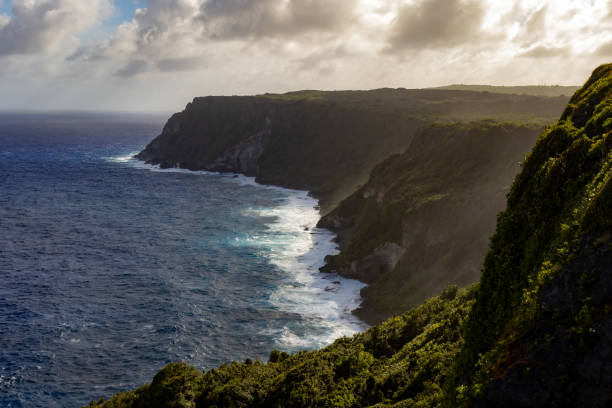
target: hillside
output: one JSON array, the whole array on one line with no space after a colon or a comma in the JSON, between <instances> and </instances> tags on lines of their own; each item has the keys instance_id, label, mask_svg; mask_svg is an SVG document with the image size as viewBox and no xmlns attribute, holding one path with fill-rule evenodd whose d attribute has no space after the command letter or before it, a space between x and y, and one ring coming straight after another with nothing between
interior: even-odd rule
<instances>
[{"instance_id":1,"label":"hillside","mask_svg":"<svg viewBox=\"0 0 612 408\"><path fill-rule=\"evenodd\" d=\"M458 358L449 406L456 406L465 400L476 400L475 406L608 406L612 403L612 194L612 64L597 68L584 87L575 94L558 122L542 135L526 161L509 194L507 208L498 218L497 228L484 263L483 273L475 303L465 329L466 343Z\"/></svg>"},{"instance_id":2,"label":"hillside","mask_svg":"<svg viewBox=\"0 0 612 408\"><path fill-rule=\"evenodd\" d=\"M542 134L512 185L505 211L499 216L479 285L467 291L448 286L441 295L352 339L340 339L325 349L290 356L274 351L267 364L250 361L229 364L204 373L184 364L169 364L150 384L89 406L94 407L325 407L432 407L436 406L457 407L609 407L612 403L612 157L612 64L599 67L581 90L574 95L560 120Z\"/></svg>"},{"instance_id":3,"label":"hillside","mask_svg":"<svg viewBox=\"0 0 612 408\"><path fill-rule=\"evenodd\" d=\"M482 261L487 250L490 237L495 230L495 216L504 209L507 194L513 179L520 170L519 165L543 129L538 126L486 122L458 123L431 125L418 130L407 152L392 156L375 167L367 183L349 197L320 221L318 225L337 232L341 250L339 255L326 258L327 264L322 270L336 272L344 276L358 279L369 284L362 292L363 304L356 314L373 325L398 312L409 309L441 291L448 284L468 285L478 280Z\"/></svg>"},{"instance_id":4,"label":"hillside","mask_svg":"<svg viewBox=\"0 0 612 408\"><path fill-rule=\"evenodd\" d=\"M580 88L577 86L561 86L557 85L549 86L540 85L524 86L502 86L480 85L474 85L455 84L429 89L450 90L485 92L504 94L529 95L538 96L556 97L561 96L571 96Z\"/></svg>"},{"instance_id":5,"label":"hillside","mask_svg":"<svg viewBox=\"0 0 612 408\"><path fill-rule=\"evenodd\" d=\"M461 91L380 89L371 91L339 91L335 92L305 91L286 94L269 94L250 97L214 97L196 98L183 111L172 116L159 136L152 141L137 157L150 163L159 164L164 167L179 167L241 173L256 177L261 183L306 190L319 199L324 212L331 210L334 205L354 191L358 185L366 181L373 167L391 154L402 152L409 146L416 129L435 121L471 121L485 118L544 124L554 122L567 102L567 97L548 98L524 95L503 95Z\"/></svg>"}]
</instances>

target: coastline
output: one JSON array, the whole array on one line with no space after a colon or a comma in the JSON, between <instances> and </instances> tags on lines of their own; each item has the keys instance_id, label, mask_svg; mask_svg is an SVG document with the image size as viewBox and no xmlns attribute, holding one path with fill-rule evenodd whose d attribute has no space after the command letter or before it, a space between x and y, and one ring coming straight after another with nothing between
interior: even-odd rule
<instances>
[{"instance_id":1,"label":"coastline","mask_svg":"<svg viewBox=\"0 0 612 408\"><path fill-rule=\"evenodd\" d=\"M193 170L177 167L163 168L157 164L149 164L131 154L110 159L138 169L160 172L220 177L229 182L244 186L275 190L287 194L287 201L271 208L249 209L250 215L268 220L266 224L271 233L241 242L236 242L236 245L248 245L274 248L268 259L270 263L284 272L285 277L269 298L269 303L283 311L298 314L308 321L318 325L320 329L315 333L308 333L298 328L285 327L281 330L273 330L266 333L277 337L277 347L288 352L324 347L340 337L349 336L368 329L371 325L354 313L361 308L362 300L360 295L361 289L367 285L357 280L346 278L334 273L325 273L318 271L325 263L325 257L339 252L335 239L337 234L323 228L318 228L317 224L321 218L319 200L315 198L307 191L260 183L253 177L233 172L219 172L203 170ZM277 245L289 241L288 245Z\"/></svg>"}]
</instances>

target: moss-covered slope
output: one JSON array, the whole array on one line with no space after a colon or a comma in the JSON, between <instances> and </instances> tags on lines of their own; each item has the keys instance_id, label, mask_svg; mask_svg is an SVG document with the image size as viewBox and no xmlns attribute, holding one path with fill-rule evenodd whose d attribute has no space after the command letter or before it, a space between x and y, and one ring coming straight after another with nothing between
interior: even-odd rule
<instances>
[{"instance_id":1,"label":"moss-covered slope","mask_svg":"<svg viewBox=\"0 0 612 408\"><path fill-rule=\"evenodd\" d=\"M476 406L612 406L612 226L612 64L597 68L583 88L574 95L560 120L543 134L527 159L509 194L507 208L499 217L496 232L491 241L491 248L486 258L476 302L466 325L466 344L458 359L454 379L449 384L449 406L457 406L466 401L476 402Z\"/></svg>"},{"instance_id":2,"label":"moss-covered slope","mask_svg":"<svg viewBox=\"0 0 612 408\"><path fill-rule=\"evenodd\" d=\"M321 220L319 225L337 232L342 251L339 255L327 259L326 271L335 271L345 276L358 279L369 284L362 292L363 304L357 314L370 323L377 323L397 312L405 310L440 292L445 286L452 283L464 286L479 280L482 262L488 247L489 238L495 230L495 216L504 209L507 193L514 178L520 169L519 165L542 131L542 127L485 121L481 122L429 125L418 131L406 153L392 156L374 168L368 182Z\"/></svg>"}]
</instances>

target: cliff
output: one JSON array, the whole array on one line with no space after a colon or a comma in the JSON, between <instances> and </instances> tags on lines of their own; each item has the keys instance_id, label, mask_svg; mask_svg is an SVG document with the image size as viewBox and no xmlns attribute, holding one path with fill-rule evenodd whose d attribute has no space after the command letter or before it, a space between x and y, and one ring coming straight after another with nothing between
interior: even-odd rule
<instances>
[{"instance_id":1,"label":"cliff","mask_svg":"<svg viewBox=\"0 0 612 408\"><path fill-rule=\"evenodd\" d=\"M479 285L465 291L449 286L442 294L407 312L350 339L340 339L325 349L291 355L273 351L268 362L250 361L228 364L203 373L183 363L169 364L146 386L89 405L103 408L168 407L360 407L610 407L612 401L612 64L599 67L571 100L561 119L542 134L512 185L505 210L499 215Z\"/></svg>"},{"instance_id":2,"label":"cliff","mask_svg":"<svg viewBox=\"0 0 612 408\"><path fill-rule=\"evenodd\" d=\"M137 157L142 160L165 167L177 167L241 173L255 177L261 183L306 190L319 199L324 213L366 181L373 167L392 153L402 152L409 146L416 129L432 121L475 120L484 118L550 123L562 110L567 101L565 97L550 98L524 95L504 95L476 92L429 90L381 89L372 91L341 91L333 92L305 91L279 95L270 94L248 97L212 97L196 98L183 111L172 116L161 133Z\"/></svg>"},{"instance_id":3,"label":"cliff","mask_svg":"<svg viewBox=\"0 0 612 408\"><path fill-rule=\"evenodd\" d=\"M369 284L362 292L363 304L356 314L372 324L382 321L400 310L407 310L439 292L449 284L467 285L479 280L482 261L488 248L489 238L494 232L496 215L504 208L507 194L513 179L520 170L520 164L542 130L539 126L520 125L484 121L465 124L460 123L429 125L417 131L412 143L404 153L392 156L375 167L367 183L342 202L319 222L319 226L336 231L341 250L339 255L326 258L327 265L322 269L360 280Z\"/></svg>"},{"instance_id":4,"label":"cliff","mask_svg":"<svg viewBox=\"0 0 612 408\"><path fill-rule=\"evenodd\" d=\"M612 406L612 227L612 64L597 68L581 90L576 92L559 121L542 135L527 159L509 194L507 208L498 218L497 227L484 262L483 273L475 303L465 327L465 344L457 360L454 379L449 386L449 406L514 406L529 407L552 406L578 406L601 407Z\"/></svg>"}]
</instances>

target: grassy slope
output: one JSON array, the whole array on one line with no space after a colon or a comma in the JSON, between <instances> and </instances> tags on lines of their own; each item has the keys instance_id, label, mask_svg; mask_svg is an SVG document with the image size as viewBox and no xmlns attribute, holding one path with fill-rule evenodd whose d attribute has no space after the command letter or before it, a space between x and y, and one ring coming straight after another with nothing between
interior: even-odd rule
<instances>
[{"instance_id":1,"label":"grassy slope","mask_svg":"<svg viewBox=\"0 0 612 408\"><path fill-rule=\"evenodd\" d=\"M325 349L291 355L273 352L268 364L250 361L229 364L204 373L181 363L168 365L150 384L89 406L106 408L167 407L356 407L369 405L378 407L485 406L576 406L607 407L612 403L612 321L610 313L612 306L612 211L612 64L598 68L582 90L576 93L560 121L542 135L510 191L507 210L500 215L479 287L468 291L449 287L439 297L350 339L340 339Z\"/></svg>"},{"instance_id":2,"label":"grassy slope","mask_svg":"<svg viewBox=\"0 0 612 408\"><path fill-rule=\"evenodd\" d=\"M543 127L482 121L465 124L444 124L428 126L418 132L410 148L404 154L391 156L374 169L367 183L321 220L320 224L338 232L342 251L338 256L328 258L327 270L335 270L344 275L359 279L370 284L362 292L364 303L358 314L370 323L377 323L399 310L407 310L439 292L448 284L466 285L478 281L482 260L488 248L488 241L495 228L495 216L504 208L505 198L513 179L520 170L519 164L535 142ZM404 247L406 251L395 267L391 269L370 265L366 268L360 260L371 255L378 248L389 241Z\"/></svg>"},{"instance_id":3,"label":"grassy slope","mask_svg":"<svg viewBox=\"0 0 612 408\"><path fill-rule=\"evenodd\" d=\"M443 86L432 89L470 91L509 94L542 96L555 97L562 95L571 96L581 87L573 86L502 86L478 85L469 85L455 84L453 85Z\"/></svg>"}]
</instances>

